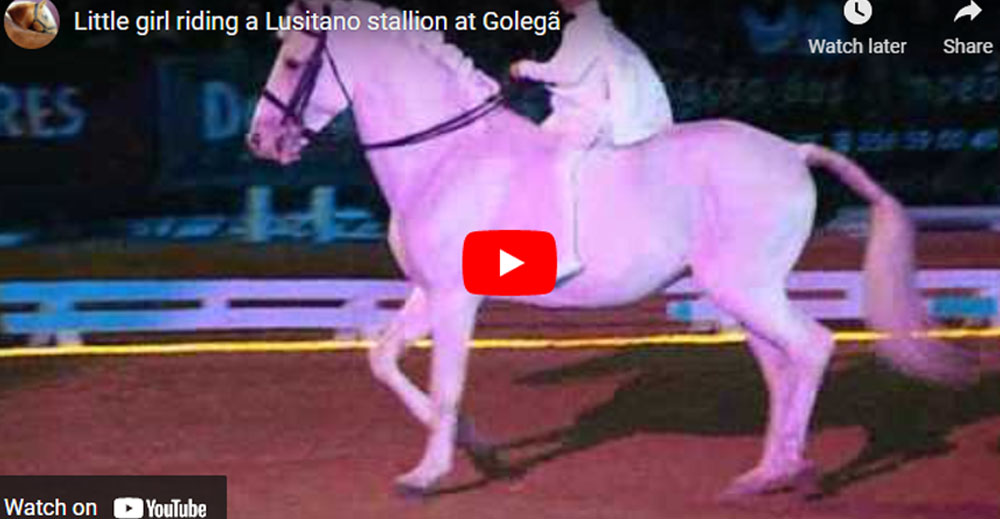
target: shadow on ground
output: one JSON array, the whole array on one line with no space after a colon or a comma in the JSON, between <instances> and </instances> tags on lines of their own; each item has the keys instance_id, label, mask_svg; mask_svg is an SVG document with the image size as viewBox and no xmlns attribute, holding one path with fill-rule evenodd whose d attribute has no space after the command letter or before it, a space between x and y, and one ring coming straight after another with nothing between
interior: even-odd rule
<instances>
[{"instance_id":1,"label":"shadow on ground","mask_svg":"<svg viewBox=\"0 0 1000 519\"><path fill-rule=\"evenodd\" d=\"M543 463L639 433L676 433L711 436L762 435L766 416L766 392L753 358L740 348L677 349L633 350L595 358L580 363L526 375L517 382L532 385L566 385L611 375L628 376L608 401L580 412L573 423L545 430L504 443L499 449L514 458L520 449L542 452L515 462L510 468L512 474L523 474ZM867 444L855 458L827 473L822 484L825 496L835 494L850 484L890 472L916 460L946 454L954 448L947 438L954 428L1000 414L1000 377L993 376L968 389L956 390L929 386L894 373L871 356L858 356L837 361L827 378L814 416L814 430L831 427L860 426L867 432Z\"/></svg>"}]
</instances>

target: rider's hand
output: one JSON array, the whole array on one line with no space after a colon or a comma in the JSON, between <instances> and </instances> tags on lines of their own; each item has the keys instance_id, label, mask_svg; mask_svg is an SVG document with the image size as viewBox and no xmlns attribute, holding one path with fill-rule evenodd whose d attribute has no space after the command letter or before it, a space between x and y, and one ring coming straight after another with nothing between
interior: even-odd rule
<instances>
[{"instance_id":1,"label":"rider's hand","mask_svg":"<svg viewBox=\"0 0 1000 519\"><path fill-rule=\"evenodd\" d=\"M518 61L511 64L509 71L511 78L515 79L519 79L523 78L522 69L524 61Z\"/></svg>"}]
</instances>

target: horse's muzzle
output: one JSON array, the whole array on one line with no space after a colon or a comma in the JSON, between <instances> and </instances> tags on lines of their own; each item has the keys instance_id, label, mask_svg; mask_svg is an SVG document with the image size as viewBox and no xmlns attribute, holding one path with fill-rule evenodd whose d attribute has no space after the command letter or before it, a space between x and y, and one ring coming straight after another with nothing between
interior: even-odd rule
<instances>
[{"instance_id":1,"label":"horse's muzzle","mask_svg":"<svg viewBox=\"0 0 1000 519\"><path fill-rule=\"evenodd\" d=\"M261 133L258 131L250 131L246 137L246 145L253 155L258 158L271 160L275 158L269 154L264 145L264 140Z\"/></svg>"},{"instance_id":2,"label":"horse's muzzle","mask_svg":"<svg viewBox=\"0 0 1000 519\"><path fill-rule=\"evenodd\" d=\"M254 127L248 134L246 138L247 146L254 156L262 159L276 161L283 165L289 165L301 159L301 152L308 143L308 139L303 131L295 126L289 125L279 125L272 127L272 131L264 131L264 127Z\"/></svg>"}]
</instances>

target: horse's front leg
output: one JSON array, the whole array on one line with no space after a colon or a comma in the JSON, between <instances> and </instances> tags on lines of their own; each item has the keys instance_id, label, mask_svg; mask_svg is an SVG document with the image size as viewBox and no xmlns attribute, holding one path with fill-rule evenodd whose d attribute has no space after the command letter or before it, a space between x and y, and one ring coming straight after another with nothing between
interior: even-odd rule
<instances>
[{"instance_id":1,"label":"horse's front leg","mask_svg":"<svg viewBox=\"0 0 1000 519\"><path fill-rule=\"evenodd\" d=\"M374 376L397 395L412 415L426 426L430 426L432 418L430 399L400 369L399 362L407 347L412 343L425 337L430 332L430 319L428 305L423 289L416 287L396 317L368 354L370 367Z\"/></svg>"},{"instance_id":2,"label":"horse's front leg","mask_svg":"<svg viewBox=\"0 0 1000 519\"><path fill-rule=\"evenodd\" d=\"M430 416L427 441L422 459L414 469L397 479L400 489L406 492L426 492L451 470L454 458L456 427L466 374L469 344L473 332L476 314L482 298L468 294L464 289L427 293L433 342L430 382Z\"/></svg>"}]
</instances>

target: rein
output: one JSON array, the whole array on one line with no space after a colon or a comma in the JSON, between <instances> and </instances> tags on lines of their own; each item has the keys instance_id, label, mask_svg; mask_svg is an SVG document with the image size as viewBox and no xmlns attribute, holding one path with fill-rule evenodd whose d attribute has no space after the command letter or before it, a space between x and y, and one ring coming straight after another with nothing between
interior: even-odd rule
<instances>
[{"instance_id":1,"label":"rein","mask_svg":"<svg viewBox=\"0 0 1000 519\"><path fill-rule=\"evenodd\" d=\"M454 132L469 126L481 119L503 105L505 100L504 93L496 93L489 97L478 105L452 118L424 130L399 138L381 142L367 144L361 143L362 150L376 150L416 145Z\"/></svg>"},{"instance_id":2,"label":"rein","mask_svg":"<svg viewBox=\"0 0 1000 519\"><path fill-rule=\"evenodd\" d=\"M328 44L328 32L301 31L306 35L317 39L316 45L308 60L296 86L287 102L283 101L266 87L261 96L283 113L282 124L294 122L301 128L302 134L309 142L320 143L324 140L320 134L306 127L303 117L317 86L317 82L324 64L328 65L347 103L347 108L352 109L354 104ZM363 151L373 151L417 145L465 128L491 113L504 104L506 97L502 91L490 96L476 106L449 119L423 130L401 137L380 142L359 144ZM297 2L299 9L305 13L309 9L301 2ZM324 14L329 16L331 11L330 6L324 5Z\"/></svg>"}]
</instances>

